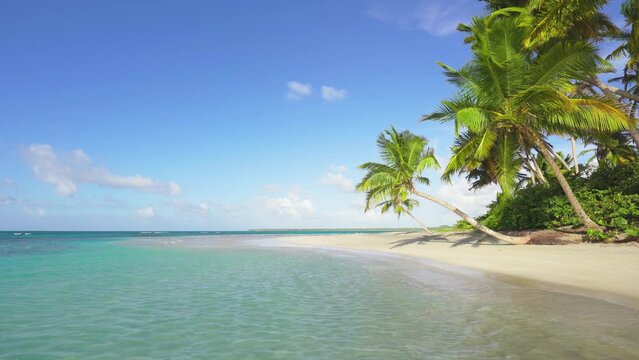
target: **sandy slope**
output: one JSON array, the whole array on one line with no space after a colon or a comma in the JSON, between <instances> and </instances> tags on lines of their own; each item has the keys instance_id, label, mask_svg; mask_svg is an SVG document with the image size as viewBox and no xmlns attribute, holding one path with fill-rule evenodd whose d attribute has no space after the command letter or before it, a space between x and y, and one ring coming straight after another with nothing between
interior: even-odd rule
<instances>
[{"instance_id":1,"label":"sandy slope","mask_svg":"<svg viewBox=\"0 0 639 360\"><path fill-rule=\"evenodd\" d=\"M528 245L524 246L502 245L491 239L478 242L484 236L474 233L462 233L444 236L439 235L427 236L416 233L386 233L381 234L320 235L284 237L280 239L296 246L337 248L385 252L434 260L438 262L479 270L503 280L554 290L601 298L614 302L639 308L639 248L636 244L622 245L583 244L575 245L553 246Z\"/></svg>"}]
</instances>

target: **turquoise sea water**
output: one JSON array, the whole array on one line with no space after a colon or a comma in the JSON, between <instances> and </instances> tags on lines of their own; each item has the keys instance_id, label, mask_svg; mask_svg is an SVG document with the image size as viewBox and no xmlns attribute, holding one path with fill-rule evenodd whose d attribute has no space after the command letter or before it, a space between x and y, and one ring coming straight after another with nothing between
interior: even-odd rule
<instances>
[{"instance_id":1,"label":"turquoise sea water","mask_svg":"<svg viewBox=\"0 0 639 360\"><path fill-rule=\"evenodd\" d=\"M463 275L446 272L403 257L381 257L339 252L267 246L270 234L239 233L227 234L52 233L0 234L0 359L13 359L429 359L639 359L639 311L601 301L509 285L474 274Z\"/></svg>"}]
</instances>

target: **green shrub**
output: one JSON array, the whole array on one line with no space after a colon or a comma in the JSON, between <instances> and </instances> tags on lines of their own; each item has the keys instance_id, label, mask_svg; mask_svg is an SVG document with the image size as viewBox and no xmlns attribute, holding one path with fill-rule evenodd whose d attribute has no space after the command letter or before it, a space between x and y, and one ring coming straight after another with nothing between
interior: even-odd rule
<instances>
[{"instance_id":1,"label":"green shrub","mask_svg":"<svg viewBox=\"0 0 639 360\"><path fill-rule=\"evenodd\" d=\"M639 228L635 227L630 227L625 229L625 233L631 238L639 238Z\"/></svg>"},{"instance_id":2,"label":"green shrub","mask_svg":"<svg viewBox=\"0 0 639 360\"><path fill-rule=\"evenodd\" d=\"M585 211L594 221L611 229L624 230L630 228L639 228L639 165L634 164L613 168L603 167L595 171L588 179L578 178L569 179L574 192ZM554 228L568 226L578 226L580 223L561 188L555 180L549 179L551 183L518 190L511 198L500 197L490 205L487 213L478 219L485 225L496 230L520 230Z\"/></svg>"},{"instance_id":3,"label":"green shrub","mask_svg":"<svg viewBox=\"0 0 639 360\"><path fill-rule=\"evenodd\" d=\"M607 189L626 194L639 194L639 163L632 163L632 164L613 166L604 164L595 170L588 178L588 186L595 189Z\"/></svg>"},{"instance_id":4,"label":"green shrub","mask_svg":"<svg viewBox=\"0 0 639 360\"><path fill-rule=\"evenodd\" d=\"M458 230L473 230L474 228L471 224L464 220L459 220L453 225L453 229Z\"/></svg>"},{"instance_id":5,"label":"green shrub","mask_svg":"<svg viewBox=\"0 0 639 360\"><path fill-rule=\"evenodd\" d=\"M613 238L615 234L610 232L606 232L599 230L591 229L587 229L589 230L586 230L588 238L592 241L601 242L609 242Z\"/></svg>"}]
</instances>

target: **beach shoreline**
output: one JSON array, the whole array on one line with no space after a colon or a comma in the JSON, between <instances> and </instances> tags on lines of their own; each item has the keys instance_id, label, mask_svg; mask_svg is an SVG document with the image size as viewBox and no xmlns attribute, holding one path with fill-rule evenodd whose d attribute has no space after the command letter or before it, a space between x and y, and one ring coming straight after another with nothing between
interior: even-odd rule
<instances>
[{"instance_id":1,"label":"beach shoreline","mask_svg":"<svg viewBox=\"0 0 639 360\"><path fill-rule=\"evenodd\" d=\"M273 239L279 243L300 248L313 248L399 255L428 260L425 266L432 266L451 271L467 269L480 272L489 278L523 286L594 298L625 306L639 309L639 247L635 243L616 245L599 244L543 245L532 245L518 246L503 244L474 232L427 235L423 233L397 233L363 234L302 235L279 237Z\"/></svg>"}]
</instances>

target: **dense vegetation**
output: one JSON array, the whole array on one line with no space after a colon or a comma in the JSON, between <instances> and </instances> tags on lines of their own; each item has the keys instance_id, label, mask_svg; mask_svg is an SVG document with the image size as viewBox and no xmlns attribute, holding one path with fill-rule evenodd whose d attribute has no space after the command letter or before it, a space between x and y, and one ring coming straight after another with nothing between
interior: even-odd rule
<instances>
[{"instance_id":1,"label":"dense vegetation","mask_svg":"<svg viewBox=\"0 0 639 360\"><path fill-rule=\"evenodd\" d=\"M488 213L476 221L454 206L417 189L416 184L428 185L430 181L421 174L428 167L438 167L424 137L393 129L381 134L378 143L383 162L362 164L367 173L357 189L367 193L367 210L374 207L415 218L410 211L419 204L411 195L435 202L460 216L470 225L491 235L516 244L526 242L526 238L509 237L491 230L547 229L567 226L584 227L591 237L604 239L620 231L636 235L639 224L639 151L639 133L636 120L639 92L639 0L624 0L620 11L627 23L620 29L601 10L607 0L484 0L487 12L458 27L465 34L472 56L459 70L443 64L444 76L456 87L456 94L441 102L441 107L423 117L424 121L450 122L454 124L452 156L444 168L442 179L450 182L453 176L465 176L475 189L494 184L502 189ZM553 149L554 136L571 141L573 152L568 157ZM597 48L605 41L616 41L618 46L606 58ZM624 59L623 69L615 69L605 60ZM619 71L608 84L600 79L602 73ZM586 152L577 155L575 148L576 140L589 146ZM586 167L577 161L586 155L591 156ZM610 84L621 83L620 88Z\"/></svg>"},{"instance_id":2,"label":"dense vegetation","mask_svg":"<svg viewBox=\"0 0 639 360\"><path fill-rule=\"evenodd\" d=\"M632 232L639 228L639 163L618 166L602 165L587 177L570 177L569 181L580 203L593 220L611 230ZM487 213L478 219L485 225L498 230L522 230L555 228L580 225L579 219L575 216L561 189L553 178L545 184L540 184L522 189L510 197L501 196L491 204Z\"/></svg>"}]
</instances>

